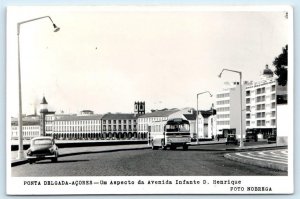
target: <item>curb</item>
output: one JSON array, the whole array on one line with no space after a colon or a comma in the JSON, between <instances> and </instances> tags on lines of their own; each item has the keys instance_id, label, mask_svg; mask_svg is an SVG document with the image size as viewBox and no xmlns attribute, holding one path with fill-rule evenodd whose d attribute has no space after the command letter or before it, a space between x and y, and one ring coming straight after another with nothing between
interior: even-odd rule
<instances>
[{"instance_id":1,"label":"curb","mask_svg":"<svg viewBox=\"0 0 300 199\"><path fill-rule=\"evenodd\" d=\"M247 158L241 158L234 156L230 154L225 154L224 157L231 160L238 162L240 162L246 164L258 166L266 168L276 169L277 170L284 171L288 171L288 166L286 165L270 163L270 162L254 160Z\"/></svg>"},{"instance_id":2,"label":"curb","mask_svg":"<svg viewBox=\"0 0 300 199\"><path fill-rule=\"evenodd\" d=\"M11 167L12 167L24 164L28 163L28 160L26 159L22 159L24 160L13 160L11 163Z\"/></svg>"}]
</instances>

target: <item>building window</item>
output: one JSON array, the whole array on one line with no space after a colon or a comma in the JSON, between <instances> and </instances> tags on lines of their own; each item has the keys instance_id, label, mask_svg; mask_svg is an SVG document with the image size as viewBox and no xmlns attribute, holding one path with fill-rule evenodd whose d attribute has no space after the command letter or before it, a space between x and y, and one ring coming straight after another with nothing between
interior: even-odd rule
<instances>
[{"instance_id":1,"label":"building window","mask_svg":"<svg viewBox=\"0 0 300 199\"><path fill-rule=\"evenodd\" d=\"M265 120L257 120L257 126L265 126Z\"/></svg>"},{"instance_id":2,"label":"building window","mask_svg":"<svg viewBox=\"0 0 300 199\"><path fill-rule=\"evenodd\" d=\"M228 104L231 102L228 100L223 100L221 101L217 101L217 105L221 105Z\"/></svg>"},{"instance_id":3,"label":"building window","mask_svg":"<svg viewBox=\"0 0 300 199\"><path fill-rule=\"evenodd\" d=\"M113 120L113 124L116 124L116 120Z\"/></svg>"},{"instance_id":4,"label":"building window","mask_svg":"<svg viewBox=\"0 0 300 199\"><path fill-rule=\"evenodd\" d=\"M272 89L271 87L272 91L275 91L275 85L272 85Z\"/></svg>"},{"instance_id":5,"label":"building window","mask_svg":"<svg viewBox=\"0 0 300 199\"><path fill-rule=\"evenodd\" d=\"M111 126L108 126L108 131L111 131Z\"/></svg>"},{"instance_id":6,"label":"building window","mask_svg":"<svg viewBox=\"0 0 300 199\"><path fill-rule=\"evenodd\" d=\"M217 108L217 112L221 112L228 111L231 109L228 107L219 107L221 108Z\"/></svg>"},{"instance_id":7,"label":"building window","mask_svg":"<svg viewBox=\"0 0 300 199\"><path fill-rule=\"evenodd\" d=\"M229 118L229 114L218 114L217 117L218 119L223 118ZM201 118L199 121L201 122Z\"/></svg>"},{"instance_id":8,"label":"building window","mask_svg":"<svg viewBox=\"0 0 300 199\"><path fill-rule=\"evenodd\" d=\"M250 119L250 114L248 112L246 115L247 120L248 119Z\"/></svg>"},{"instance_id":9,"label":"building window","mask_svg":"<svg viewBox=\"0 0 300 199\"><path fill-rule=\"evenodd\" d=\"M250 121L246 121L246 126L250 126Z\"/></svg>"},{"instance_id":10,"label":"building window","mask_svg":"<svg viewBox=\"0 0 300 199\"><path fill-rule=\"evenodd\" d=\"M271 125L274 126L276 125L276 120L274 119L271 120Z\"/></svg>"},{"instance_id":11,"label":"building window","mask_svg":"<svg viewBox=\"0 0 300 199\"><path fill-rule=\"evenodd\" d=\"M113 125L113 131L116 131L116 125Z\"/></svg>"},{"instance_id":12,"label":"building window","mask_svg":"<svg viewBox=\"0 0 300 199\"><path fill-rule=\"evenodd\" d=\"M261 88L257 88L259 89L256 89L256 94L261 94Z\"/></svg>"},{"instance_id":13,"label":"building window","mask_svg":"<svg viewBox=\"0 0 300 199\"><path fill-rule=\"evenodd\" d=\"M121 125L118 125L118 130L121 131L122 129L121 130Z\"/></svg>"},{"instance_id":14,"label":"building window","mask_svg":"<svg viewBox=\"0 0 300 199\"><path fill-rule=\"evenodd\" d=\"M256 97L256 102L264 102L265 100L265 96L260 96Z\"/></svg>"},{"instance_id":15,"label":"building window","mask_svg":"<svg viewBox=\"0 0 300 199\"><path fill-rule=\"evenodd\" d=\"M108 124L111 124L111 120L108 120Z\"/></svg>"},{"instance_id":16,"label":"building window","mask_svg":"<svg viewBox=\"0 0 300 199\"><path fill-rule=\"evenodd\" d=\"M256 106L256 110L265 110L265 104L260 104Z\"/></svg>"},{"instance_id":17,"label":"building window","mask_svg":"<svg viewBox=\"0 0 300 199\"><path fill-rule=\"evenodd\" d=\"M229 93L226 93L222 94L217 94L217 98L220 98L229 97Z\"/></svg>"},{"instance_id":18,"label":"building window","mask_svg":"<svg viewBox=\"0 0 300 199\"><path fill-rule=\"evenodd\" d=\"M271 114L272 117L275 117L276 116L276 112L274 111L272 111Z\"/></svg>"},{"instance_id":19,"label":"building window","mask_svg":"<svg viewBox=\"0 0 300 199\"><path fill-rule=\"evenodd\" d=\"M246 106L246 111L250 111L250 106Z\"/></svg>"},{"instance_id":20,"label":"building window","mask_svg":"<svg viewBox=\"0 0 300 199\"><path fill-rule=\"evenodd\" d=\"M275 102L272 102L272 108L275 108Z\"/></svg>"},{"instance_id":21,"label":"building window","mask_svg":"<svg viewBox=\"0 0 300 199\"><path fill-rule=\"evenodd\" d=\"M229 125L229 121L217 121L217 125Z\"/></svg>"},{"instance_id":22,"label":"building window","mask_svg":"<svg viewBox=\"0 0 300 199\"><path fill-rule=\"evenodd\" d=\"M272 94L271 99L274 100L275 100L276 95L274 94Z\"/></svg>"},{"instance_id":23,"label":"building window","mask_svg":"<svg viewBox=\"0 0 300 199\"><path fill-rule=\"evenodd\" d=\"M250 103L250 98L246 98L246 102L247 104Z\"/></svg>"},{"instance_id":24,"label":"building window","mask_svg":"<svg viewBox=\"0 0 300 199\"><path fill-rule=\"evenodd\" d=\"M250 91L246 91L246 96L250 96Z\"/></svg>"}]
</instances>

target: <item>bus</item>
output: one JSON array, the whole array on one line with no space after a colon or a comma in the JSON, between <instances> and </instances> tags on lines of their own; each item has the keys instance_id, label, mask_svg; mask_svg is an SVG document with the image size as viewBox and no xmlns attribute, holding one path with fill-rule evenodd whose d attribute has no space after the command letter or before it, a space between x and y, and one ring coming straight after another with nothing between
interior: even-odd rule
<instances>
[{"instance_id":1,"label":"bus","mask_svg":"<svg viewBox=\"0 0 300 199\"><path fill-rule=\"evenodd\" d=\"M150 140L152 147L153 150L158 150L156 149L161 148L164 150L168 148L168 147L173 150L175 151L176 147L182 146L184 151L188 149L188 145L191 141L190 130L190 125L188 121L181 118L173 118L175 119L170 119L166 121L159 122L155 122L151 125L150 126Z\"/></svg>"}]
</instances>

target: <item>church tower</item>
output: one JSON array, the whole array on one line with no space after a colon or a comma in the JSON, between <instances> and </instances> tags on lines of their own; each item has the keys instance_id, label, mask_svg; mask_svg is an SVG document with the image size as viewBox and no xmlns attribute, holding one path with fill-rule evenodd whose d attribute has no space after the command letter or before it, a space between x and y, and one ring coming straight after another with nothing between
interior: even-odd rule
<instances>
[{"instance_id":1,"label":"church tower","mask_svg":"<svg viewBox=\"0 0 300 199\"><path fill-rule=\"evenodd\" d=\"M145 102L138 102L140 101L134 103L134 114L138 115L142 115L145 114Z\"/></svg>"},{"instance_id":2,"label":"church tower","mask_svg":"<svg viewBox=\"0 0 300 199\"><path fill-rule=\"evenodd\" d=\"M41 103L40 104L41 123L41 135L44 136L46 135L45 130L46 121L45 123L45 117L48 112L48 104L44 96Z\"/></svg>"}]
</instances>

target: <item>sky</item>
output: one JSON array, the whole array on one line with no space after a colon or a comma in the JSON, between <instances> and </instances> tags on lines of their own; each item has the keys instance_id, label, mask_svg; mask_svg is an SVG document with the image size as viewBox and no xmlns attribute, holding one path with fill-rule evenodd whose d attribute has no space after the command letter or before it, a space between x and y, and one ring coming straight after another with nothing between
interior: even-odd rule
<instances>
[{"instance_id":1,"label":"sky","mask_svg":"<svg viewBox=\"0 0 300 199\"><path fill-rule=\"evenodd\" d=\"M22 101L24 114L33 114L35 106L39 105L43 96L47 99L51 111L70 113L76 113L87 108L97 113L117 112L128 113L133 112L134 101L146 101L146 112L152 109L196 107L196 94L205 91L210 91L214 96L206 94L199 96L199 109L209 109L211 104L215 102L215 94L222 89L224 82L229 81L240 81L237 73L224 72L221 79L217 77L223 68L242 71L244 80L258 80L260 75L266 64L273 68L272 63L275 57L279 55L285 45L291 43L289 18L286 18L286 7L276 8L268 11L266 7L254 8L205 8L198 6L132 6L54 7L9 7L7 14L7 102L8 114L16 117L18 112L17 45L17 23L26 20L49 15L61 30L55 33L49 19L43 19L21 25L20 42L22 85Z\"/></svg>"}]
</instances>

